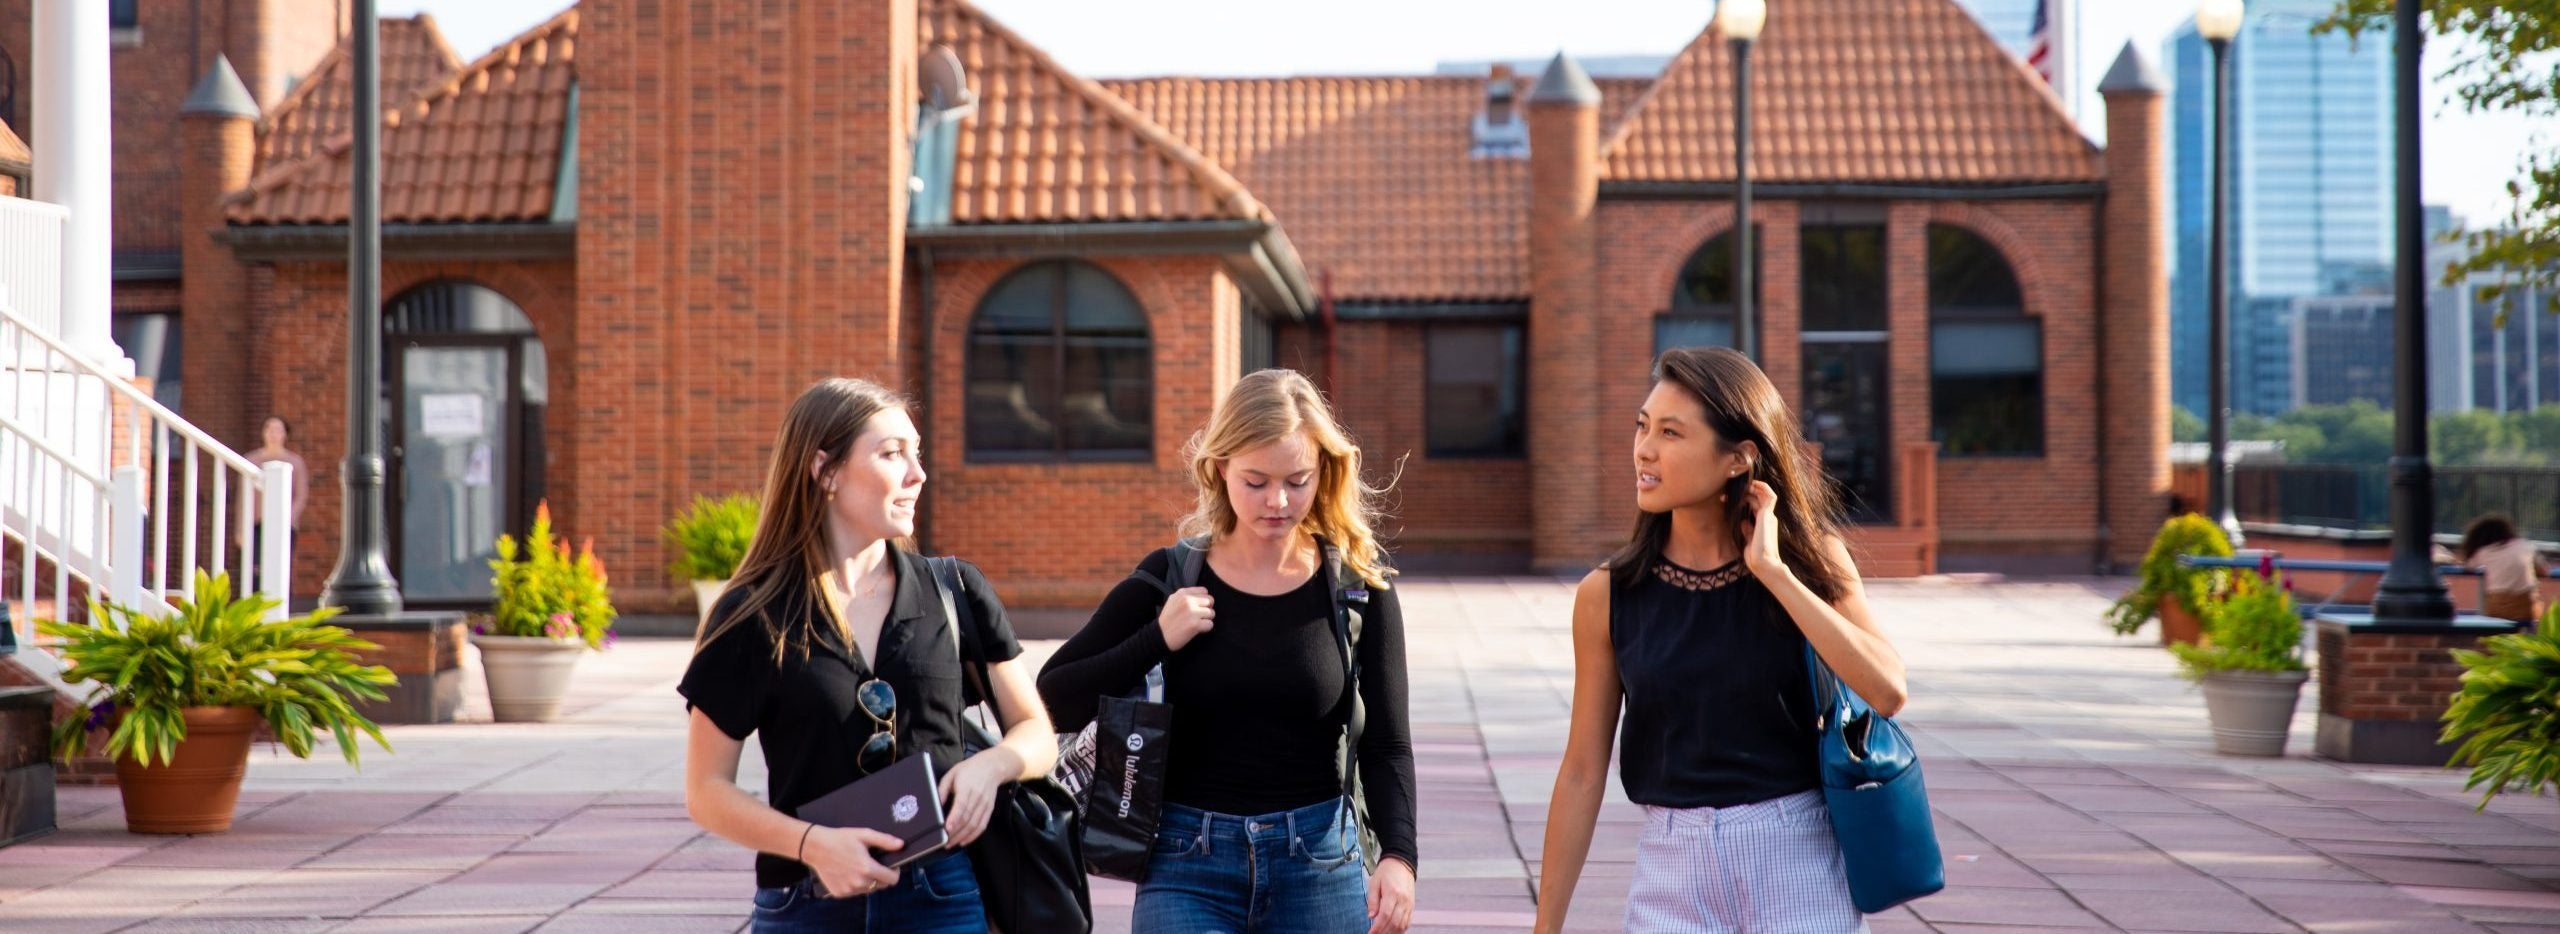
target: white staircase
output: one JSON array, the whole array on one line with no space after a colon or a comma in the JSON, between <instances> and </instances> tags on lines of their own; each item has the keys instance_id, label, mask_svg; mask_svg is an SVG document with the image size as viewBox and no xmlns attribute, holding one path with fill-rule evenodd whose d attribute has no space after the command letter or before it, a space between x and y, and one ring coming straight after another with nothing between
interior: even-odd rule
<instances>
[{"instance_id":1,"label":"white staircase","mask_svg":"<svg viewBox=\"0 0 2560 934\"><path fill-rule=\"evenodd\" d=\"M156 402L111 361L99 361L62 341L65 314L105 315L107 310L62 308L60 251L67 212L57 205L0 196L0 547L0 600L9 602L22 666L57 684L58 662L35 636L31 620L40 606L55 618L88 619L87 601L104 600L149 611L168 608L171 595L192 593L194 571L225 572L282 604L290 592L292 475L288 464L256 465ZM252 549L252 502L261 513L264 538Z\"/></svg>"}]
</instances>

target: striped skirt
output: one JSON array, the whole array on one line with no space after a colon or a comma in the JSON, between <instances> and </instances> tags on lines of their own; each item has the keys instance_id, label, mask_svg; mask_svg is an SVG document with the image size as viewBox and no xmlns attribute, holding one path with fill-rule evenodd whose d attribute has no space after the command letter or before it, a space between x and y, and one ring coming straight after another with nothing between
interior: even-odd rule
<instances>
[{"instance_id":1,"label":"striped skirt","mask_svg":"<svg viewBox=\"0 0 2560 934\"><path fill-rule=\"evenodd\" d=\"M1648 806L1623 925L1628 932L1836 934L1867 931L1865 920L1852 903L1840 855L1820 792L1810 791L1762 802L1725 808L1672 809Z\"/></svg>"}]
</instances>

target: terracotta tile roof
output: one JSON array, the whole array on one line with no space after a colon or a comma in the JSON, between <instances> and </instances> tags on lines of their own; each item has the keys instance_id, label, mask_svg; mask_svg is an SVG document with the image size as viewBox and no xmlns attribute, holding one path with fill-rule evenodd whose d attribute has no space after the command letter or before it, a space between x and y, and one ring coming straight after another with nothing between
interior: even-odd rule
<instances>
[{"instance_id":1,"label":"terracotta tile roof","mask_svg":"<svg viewBox=\"0 0 2560 934\"><path fill-rule=\"evenodd\" d=\"M1243 78L1239 79L1160 78L1105 81L1103 86L1138 107L1243 181L1276 214L1311 274L1330 273L1339 299L1432 301L1515 300L1528 295L1527 228L1530 164L1524 159L1471 159L1473 117L1484 108L1485 76ZM1651 81L1616 79L1601 82L1604 135ZM1523 100L1532 81L1525 76L1515 80Z\"/></svg>"},{"instance_id":2,"label":"terracotta tile roof","mask_svg":"<svg viewBox=\"0 0 2560 934\"><path fill-rule=\"evenodd\" d=\"M2099 180L2098 150L2082 137L2038 78L2010 56L1953 0L1794 0L1774 8L1753 51L1755 181L1985 183ZM1732 178L1732 66L1729 42L1712 31L1702 34L1674 60L1616 138L1605 142L1604 181L1720 181Z\"/></svg>"},{"instance_id":3,"label":"terracotta tile roof","mask_svg":"<svg viewBox=\"0 0 2560 934\"><path fill-rule=\"evenodd\" d=\"M387 106L382 139L382 220L387 223L537 222L551 216L573 81L578 9L571 7L405 102ZM228 220L235 224L335 224L347 220L351 136L342 130L302 159L265 168L229 200Z\"/></svg>"},{"instance_id":4,"label":"terracotta tile roof","mask_svg":"<svg viewBox=\"0 0 2560 934\"><path fill-rule=\"evenodd\" d=\"M292 162L319 150L325 143L348 132L352 110L352 52L344 42L326 54L260 121L256 170ZM450 78L462 65L429 15L421 14L412 17L381 20L379 50L385 101L399 102L424 92Z\"/></svg>"},{"instance_id":5,"label":"terracotta tile roof","mask_svg":"<svg viewBox=\"0 0 2560 934\"><path fill-rule=\"evenodd\" d=\"M953 223L970 224L1136 221L1268 218L1268 213L1233 176L1145 115L1092 81L1071 73L1045 53L963 0L918 0L919 49L942 43L953 48L979 98L978 111L961 124L953 180Z\"/></svg>"}]
</instances>

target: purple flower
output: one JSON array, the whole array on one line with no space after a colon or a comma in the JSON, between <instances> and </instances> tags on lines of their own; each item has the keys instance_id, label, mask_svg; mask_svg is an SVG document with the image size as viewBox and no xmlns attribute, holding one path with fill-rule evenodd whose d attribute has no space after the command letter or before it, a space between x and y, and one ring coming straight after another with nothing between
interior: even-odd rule
<instances>
[{"instance_id":1,"label":"purple flower","mask_svg":"<svg viewBox=\"0 0 2560 934\"><path fill-rule=\"evenodd\" d=\"M2275 559L2273 553L2269 552L2261 554L2258 565L2258 571L2261 577L2272 579L2275 575Z\"/></svg>"},{"instance_id":2,"label":"purple flower","mask_svg":"<svg viewBox=\"0 0 2560 934\"><path fill-rule=\"evenodd\" d=\"M92 731L104 728L109 714L115 706L113 700L99 702L92 707L83 729Z\"/></svg>"}]
</instances>

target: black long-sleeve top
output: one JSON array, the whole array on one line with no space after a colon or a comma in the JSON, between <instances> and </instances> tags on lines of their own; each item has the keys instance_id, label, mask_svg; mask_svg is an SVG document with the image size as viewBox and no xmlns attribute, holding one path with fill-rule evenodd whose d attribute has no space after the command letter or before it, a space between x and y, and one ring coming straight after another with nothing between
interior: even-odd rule
<instances>
[{"instance_id":1,"label":"black long-sleeve top","mask_svg":"<svg viewBox=\"0 0 2560 934\"><path fill-rule=\"evenodd\" d=\"M1165 664L1165 698L1174 711L1167 800L1201 810L1249 816L1302 808L1341 795L1338 743L1352 710L1342 656L1331 625L1331 601L1321 572L1289 593L1269 597L1244 592L1226 583L1203 563L1200 581L1212 597L1216 624L1177 652L1169 652L1157 619L1165 597L1150 584L1134 578L1115 586L1085 627L1058 650L1041 671L1038 688L1059 731L1074 733L1093 719L1101 696L1125 693L1143 684L1148 669ZM1414 767L1408 720L1407 677L1402 619L1395 589L1372 587L1359 645L1364 723L1357 759L1370 819L1384 856L1401 858L1418 869ZM1171 579L1170 556L1160 550L1142 561L1140 568L1160 579Z\"/></svg>"}]
</instances>

